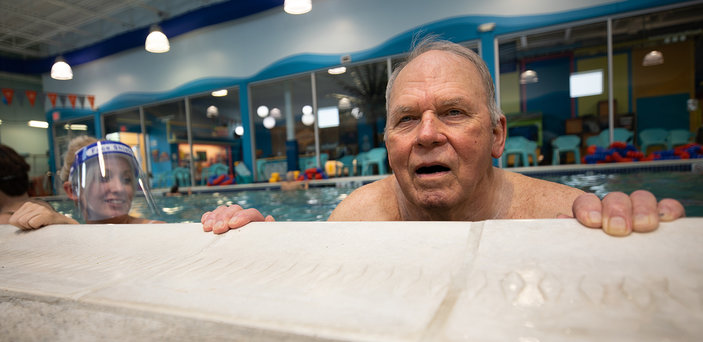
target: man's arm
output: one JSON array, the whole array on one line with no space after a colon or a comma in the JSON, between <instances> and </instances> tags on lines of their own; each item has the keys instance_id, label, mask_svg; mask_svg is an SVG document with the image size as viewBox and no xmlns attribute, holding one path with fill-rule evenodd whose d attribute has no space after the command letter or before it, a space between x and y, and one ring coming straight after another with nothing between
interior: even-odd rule
<instances>
[{"instance_id":1,"label":"man's arm","mask_svg":"<svg viewBox=\"0 0 703 342\"><path fill-rule=\"evenodd\" d=\"M31 200L24 203L9 219L9 223L18 227L23 230L37 229L52 224L80 224L76 220L58 213L48 203L35 201Z\"/></svg>"}]
</instances>

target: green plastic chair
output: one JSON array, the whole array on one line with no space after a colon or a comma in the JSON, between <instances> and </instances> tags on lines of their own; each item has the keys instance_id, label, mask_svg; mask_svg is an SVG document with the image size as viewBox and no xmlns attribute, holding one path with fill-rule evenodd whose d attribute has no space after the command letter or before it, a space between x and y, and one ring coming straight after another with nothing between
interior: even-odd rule
<instances>
[{"instance_id":1,"label":"green plastic chair","mask_svg":"<svg viewBox=\"0 0 703 342\"><path fill-rule=\"evenodd\" d=\"M536 153L537 143L520 136L506 138L505 148L502 157L504 166L507 166L507 157L510 155L516 155L514 166L518 166L518 162L523 166L529 166L529 161L528 157L532 155L533 165L537 167L537 155Z\"/></svg>"},{"instance_id":2,"label":"green plastic chair","mask_svg":"<svg viewBox=\"0 0 703 342\"><path fill-rule=\"evenodd\" d=\"M643 130L639 133L640 145L640 149L642 153L647 154L648 148L656 146L660 146L666 149L668 148L667 139L669 133L667 130L659 128L651 128Z\"/></svg>"},{"instance_id":3,"label":"green plastic chair","mask_svg":"<svg viewBox=\"0 0 703 342\"><path fill-rule=\"evenodd\" d=\"M235 182L238 184L248 184L253 182L253 178L252 174L243 162L237 162L235 168Z\"/></svg>"},{"instance_id":4,"label":"green plastic chair","mask_svg":"<svg viewBox=\"0 0 703 342\"><path fill-rule=\"evenodd\" d=\"M690 143L692 138L695 137L693 133L687 130L683 129L673 129L675 130L670 130L666 140L667 140L668 149L673 149L678 146L683 145Z\"/></svg>"},{"instance_id":5,"label":"green plastic chair","mask_svg":"<svg viewBox=\"0 0 703 342\"><path fill-rule=\"evenodd\" d=\"M178 167L172 170L173 177L179 186L191 186L190 175L190 171L188 168L182 167Z\"/></svg>"},{"instance_id":6,"label":"green plastic chair","mask_svg":"<svg viewBox=\"0 0 703 342\"><path fill-rule=\"evenodd\" d=\"M351 176L355 176L356 174L355 165L354 161L357 157L353 155L346 155L342 157L337 160L342 163L343 167L343 169L347 170L348 175Z\"/></svg>"},{"instance_id":7,"label":"green plastic chair","mask_svg":"<svg viewBox=\"0 0 703 342\"><path fill-rule=\"evenodd\" d=\"M628 130L624 128L614 128L613 131L614 138L613 142L623 142L628 144L632 143L633 133ZM606 129L599 134L600 146L606 148L610 146L609 137L609 131Z\"/></svg>"},{"instance_id":8,"label":"green plastic chair","mask_svg":"<svg viewBox=\"0 0 703 342\"><path fill-rule=\"evenodd\" d=\"M553 151L552 164L556 165L560 164L560 157L561 153L566 153L570 152L574 153L574 156L576 164L580 164L580 146L581 140L579 136L573 135L564 135L556 137L552 142Z\"/></svg>"},{"instance_id":9,"label":"green plastic chair","mask_svg":"<svg viewBox=\"0 0 703 342\"><path fill-rule=\"evenodd\" d=\"M360 161L361 167L361 175L373 175L372 166L376 165L380 175L387 173L386 160L387 162L387 152L385 147L377 147L379 148L374 148L365 153L365 157Z\"/></svg>"}]
</instances>

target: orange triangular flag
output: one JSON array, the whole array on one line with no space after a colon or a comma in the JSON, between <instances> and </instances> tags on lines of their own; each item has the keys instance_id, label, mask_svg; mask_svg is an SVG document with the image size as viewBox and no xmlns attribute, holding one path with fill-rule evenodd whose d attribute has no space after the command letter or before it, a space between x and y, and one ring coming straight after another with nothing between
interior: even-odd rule
<instances>
[{"instance_id":1,"label":"orange triangular flag","mask_svg":"<svg viewBox=\"0 0 703 342\"><path fill-rule=\"evenodd\" d=\"M53 107L57 106L56 105L57 94L55 93L47 93L47 97L50 99L52 106Z\"/></svg>"},{"instance_id":2,"label":"orange triangular flag","mask_svg":"<svg viewBox=\"0 0 703 342\"><path fill-rule=\"evenodd\" d=\"M75 107L77 95L73 94L69 94L68 97L69 101L74 109L75 109Z\"/></svg>"},{"instance_id":3,"label":"orange triangular flag","mask_svg":"<svg viewBox=\"0 0 703 342\"><path fill-rule=\"evenodd\" d=\"M12 103L14 92L14 90L10 88L2 88L2 93L8 105L11 105Z\"/></svg>"},{"instance_id":4,"label":"orange triangular flag","mask_svg":"<svg viewBox=\"0 0 703 342\"><path fill-rule=\"evenodd\" d=\"M33 90L26 90L25 93L27 98L32 106L36 105L35 104L36 99L37 91Z\"/></svg>"}]
</instances>

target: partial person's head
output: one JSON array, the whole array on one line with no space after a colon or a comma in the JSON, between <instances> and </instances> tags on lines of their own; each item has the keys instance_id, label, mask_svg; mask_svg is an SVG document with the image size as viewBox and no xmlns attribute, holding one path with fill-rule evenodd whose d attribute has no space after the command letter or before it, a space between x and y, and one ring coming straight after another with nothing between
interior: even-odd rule
<instances>
[{"instance_id":1,"label":"partial person's head","mask_svg":"<svg viewBox=\"0 0 703 342\"><path fill-rule=\"evenodd\" d=\"M496 105L492 80L485 64L473 51L460 45L446 41L440 41L430 38L420 42L410 55L407 62L394 70L387 87L387 120L385 137L390 165L405 197L412 203L424 208L450 209L459 207L461 203L467 203L491 170L493 158L501 157L504 145L506 124L505 118Z\"/></svg>"},{"instance_id":2,"label":"partial person's head","mask_svg":"<svg viewBox=\"0 0 703 342\"><path fill-rule=\"evenodd\" d=\"M142 190L147 196L147 201L151 201L151 196L143 174L131 148L123 143L111 141L97 141L78 150L75 154L75 159L69 173L70 190L69 195L77 204L80 212L86 222L107 220L113 218L129 215L133 199L137 190Z\"/></svg>"},{"instance_id":3,"label":"partial person's head","mask_svg":"<svg viewBox=\"0 0 703 342\"><path fill-rule=\"evenodd\" d=\"M18 154L15 150L8 146L4 145L0 145L0 191L7 195L13 197L27 194L29 187L29 182L28 173L30 167L23 157Z\"/></svg>"}]
</instances>

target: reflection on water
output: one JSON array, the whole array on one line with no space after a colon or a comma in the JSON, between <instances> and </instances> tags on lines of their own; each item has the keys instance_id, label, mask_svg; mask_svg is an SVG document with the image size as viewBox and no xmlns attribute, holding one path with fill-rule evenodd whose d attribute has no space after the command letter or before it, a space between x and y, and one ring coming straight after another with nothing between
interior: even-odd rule
<instances>
[{"instance_id":1,"label":"reflection on water","mask_svg":"<svg viewBox=\"0 0 703 342\"><path fill-rule=\"evenodd\" d=\"M208 193L177 197L155 197L157 205L162 212L155 216L150 213L143 198L136 198L133 204L132 215L162 220L169 223L188 222L199 222L202 214L219 206L237 204L245 208L257 208L265 215L271 215L279 221L323 221L327 219L338 203L355 189L350 187L313 187L307 190L282 191L274 190L260 190ZM601 198L610 192L619 191L629 193L638 189L650 190L658 198L670 197L680 200L686 208L687 216L703 217L703 175L699 173L683 172L659 172L657 173L603 174L579 174L575 175L543 177L544 179L564 184L594 193ZM78 218L72 201L51 201L52 205L60 212Z\"/></svg>"}]
</instances>

